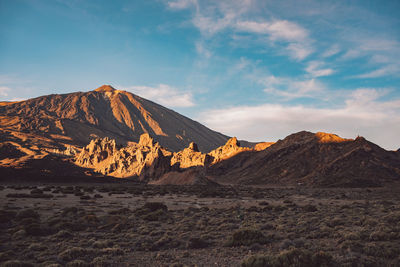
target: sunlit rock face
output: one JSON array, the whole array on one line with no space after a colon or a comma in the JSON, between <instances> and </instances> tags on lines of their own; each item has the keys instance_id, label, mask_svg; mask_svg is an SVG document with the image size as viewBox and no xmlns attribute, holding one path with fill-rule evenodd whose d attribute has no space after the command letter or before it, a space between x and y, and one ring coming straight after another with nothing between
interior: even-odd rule
<instances>
[{"instance_id":1,"label":"sunlit rock face","mask_svg":"<svg viewBox=\"0 0 400 267\"><path fill-rule=\"evenodd\" d=\"M92 140L80 153L75 156L75 163L79 166L93 169L97 172L105 175L122 178L131 177L137 177L141 181L147 181L156 180L160 177L169 172L182 172L186 169L199 167L204 168L244 151L249 151L254 149L240 147L236 138L229 139L225 145L207 154L200 152L196 143L190 143L189 146L181 151L173 153L162 147L152 139L148 133L141 135L138 143L132 142L128 146L118 149L115 140L107 138ZM204 179L206 172L197 170L185 173L190 176L187 181L193 182L206 183ZM178 183L184 183L183 175L180 173L176 179L171 176L165 178L164 181L175 181Z\"/></svg>"},{"instance_id":2,"label":"sunlit rock face","mask_svg":"<svg viewBox=\"0 0 400 267\"><path fill-rule=\"evenodd\" d=\"M152 172L148 175L158 176L162 173L166 172L170 170L169 163L172 153L163 148L150 137L149 134L142 134L138 143L132 143L128 146L120 149L116 149L115 140L111 140L107 138L92 140L89 145L83 148L81 152L76 157L75 161L79 166L91 168L105 175L123 178L123 177L142 176L142 180L146 177L145 172Z\"/></svg>"}]
</instances>

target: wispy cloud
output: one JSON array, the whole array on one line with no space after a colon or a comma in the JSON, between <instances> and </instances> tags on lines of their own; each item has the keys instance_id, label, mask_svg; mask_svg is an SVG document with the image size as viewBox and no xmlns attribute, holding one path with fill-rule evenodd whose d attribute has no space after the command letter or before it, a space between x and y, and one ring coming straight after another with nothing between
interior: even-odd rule
<instances>
[{"instance_id":1,"label":"wispy cloud","mask_svg":"<svg viewBox=\"0 0 400 267\"><path fill-rule=\"evenodd\" d=\"M159 104L163 105L167 107L191 107L195 105L192 94L189 92L185 92L171 86L164 84L160 84L156 87L144 86L130 86L126 87L120 86L124 90L129 91L142 97L153 101Z\"/></svg>"},{"instance_id":2,"label":"wispy cloud","mask_svg":"<svg viewBox=\"0 0 400 267\"><path fill-rule=\"evenodd\" d=\"M261 34L268 34L270 39L273 40L296 41L297 42L306 40L308 37L308 32L302 27L295 23L284 20L275 20L270 22L264 21L265 22L247 21L238 21L235 26L236 29L248 32L256 33Z\"/></svg>"},{"instance_id":3,"label":"wispy cloud","mask_svg":"<svg viewBox=\"0 0 400 267\"><path fill-rule=\"evenodd\" d=\"M279 104L268 104L253 106L240 106L211 110L201 113L197 119L213 129L248 140L255 141L275 141L282 138L291 133L303 130L334 132L346 137L354 137L360 134L365 134L368 139L388 149L397 149L400 145L397 135L400 130L400 100L388 101L377 101L385 93L378 89L365 88L356 90L349 96L341 107L333 108L323 108L309 107L302 105L291 106Z\"/></svg>"},{"instance_id":4,"label":"wispy cloud","mask_svg":"<svg viewBox=\"0 0 400 267\"><path fill-rule=\"evenodd\" d=\"M333 69L329 68L324 68L324 62L318 61L310 61L307 66L306 71L314 77L319 77L332 75L335 71Z\"/></svg>"},{"instance_id":5,"label":"wispy cloud","mask_svg":"<svg viewBox=\"0 0 400 267\"><path fill-rule=\"evenodd\" d=\"M313 50L310 45L306 45L299 43L292 43L288 45L286 49L289 51L289 55L293 58L297 60L302 60L309 56L313 51Z\"/></svg>"},{"instance_id":6,"label":"wispy cloud","mask_svg":"<svg viewBox=\"0 0 400 267\"><path fill-rule=\"evenodd\" d=\"M204 56L206 58L210 58L212 56L212 52L208 49L206 48L204 43L201 41L197 41L195 45L197 53Z\"/></svg>"},{"instance_id":7,"label":"wispy cloud","mask_svg":"<svg viewBox=\"0 0 400 267\"><path fill-rule=\"evenodd\" d=\"M4 96L4 97L8 96L8 93L11 89L8 87L4 86L0 86L0 96Z\"/></svg>"},{"instance_id":8,"label":"wispy cloud","mask_svg":"<svg viewBox=\"0 0 400 267\"><path fill-rule=\"evenodd\" d=\"M324 85L315 78L309 79L300 79L285 77L278 77L271 75L258 79L258 83L264 86L264 91L265 93L283 97L284 100L290 100L298 98L322 98L323 93L326 89Z\"/></svg>"},{"instance_id":9,"label":"wispy cloud","mask_svg":"<svg viewBox=\"0 0 400 267\"><path fill-rule=\"evenodd\" d=\"M195 5L197 4L197 0L176 0L174 1L168 1L167 4L169 8L176 9L184 9L188 8L193 5Z\"/></svg>"},{"instance_id":10,"label":"wispy cloud","mask_svg":"<svg viewBox=\"0 0 400 267\"><path fill-rule=\"evenodd\" d=\"M375 78L392 75L396 75L400 76L400 43L396 40L385 38L380 38L376 36L372 37L358 36L356 34L356 38L351 39L352 44L348 50L341 57L342 60L353 60L357 58L367 58L367 66L375 69L371 71L352 76L352 78Z\"/></svg>"},{"instance_id":11,"label":"wispy cloud","mask_svg":"<svg viewBox=\"0 0 400 267\"><path fill-rule=\"evenodd\" d=\"M238 21L234 26L236 30L241 31L258 34L263 34L267 36L272 42L279 41L283 41L288 43L285 49L288 53L291 58L298 60L303 60L313 52L313 49L311 45L311 40L309 39L309 35L308 31L299 25L295 23L285 20L274 20L270 22L266 21L261 22L251 21Z\"/></svg>"},{"instance_id":12,"label":"wispy cloud","mask_svg":"<svg viewBox=\"0 0 400 267\"><path fill-rule=\"evenodd\" d=\"M331 57L337 54L341 51L338 45L336 44L334 45L333 45L324 52L322 53L322 57L326 58Z\"/></svg>"},{"instance_id":13,"label":"wispy cloud","mask_svg":"<svg viewBox=\"0 0 400 267\"><path fill-rule=\"evenodd\" d=\"M399 73L400 73L400 64L398 65L387 65L383 67L377 69L366 73L354 76L352 77L359 78L375 78L389 75L393 75Z\"/></svg>"},{"instance_id":14,"label":"wispy cloud","mask_svg":"<svg viewBox=\"0 0 400 267\"><path fill-rule=\"evenodd\" d=\"M168 2L168 7L176 9L191 9L193 13L192 23L201 33L205 39L209 39L222 32L229 30L230 36L233 40L235 32L242 33L252 34L260 36L265 36L272 45L278 42L284 42L277 45L282 47L282 51L291 58L297 60L303 60L313 52L312 41L307 30L297 23L283 19L249 19L248 12L253 5L255 1L224 1L210 2L203 4L194 0L177 0Z\"/></svg>"}]
</instances>

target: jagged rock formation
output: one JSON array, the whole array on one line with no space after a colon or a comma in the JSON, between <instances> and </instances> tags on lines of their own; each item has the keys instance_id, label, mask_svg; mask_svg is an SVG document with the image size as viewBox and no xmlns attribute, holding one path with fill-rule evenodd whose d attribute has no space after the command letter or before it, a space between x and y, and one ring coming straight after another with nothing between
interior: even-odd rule
<instances>
[{"instance_id":1,"label":"jagged rock formation","mask_svg":"<svg viewBox=\"0 0 400 267\"><path fill-rule=\"evenodd\" d=\"M394 152L385 150L361 137L354 140L341 138L336 135L321 133L299 132L279 141L262 151L250 151L238 154L237 156L218 163L209 168L208 173L216 181L220 183L261 184L305 184L321 186L373 186L392 181L400 181L400 157Z\"/></svg>"},{"instance_id":2,"label":"jagged rock formation","mask_svg":"<svg viewBox=\"0 0 400 267\"><path fill-rule=\"evenodd\" d=\"M173 156L171 160L171 165L175 165L180 168L187 168L197 166L206 166L210 164L212 160L212 159L209 155L201 153L195 143L191 143L188 148L186 148L182 151L177 152L173 154Z\"/></svg>"},{"instance_id":3,"label":"jagged rock formation","mask_svg":"<svg viewBox=\"0 0 400 267\"><path fill-rule=\"evenodd\" d=\"M108 137L116 140L117 144L126 144L130 142L138 142L141 134L147 133L163 146L172 151L177 151L186 147L192 142L196 142L202 152L209 151L225 143L228 137L211 130L200 124L171 110L126 91L117 90L108 85L104 85L93 91L49 95L18 102L0 102L0 131L19 137L20 144L25 140L33 141L40 138L48 139L45 145L53 149L66 144L77 146L87 145L91 139ZM48 145L55 142L57 145Z\"/></svg>"},{"instance_id":4,"label":"jagged rock formation","mask_svg":"<svg viewBox=\"0 0 400 267\"><path fill-rule=\"evenodd\" d=\"M77 165L93 169L97 172L105 175L122 178L127 177L136 177L141 181L150 182L154 184L164 184L168 183L181 184L211 184L216 183L209 181L206 177L206 170L208 166L244 151L249 151L254 149L240 147L236 138L229 139L226 144L207 154L200 152L196 144L192 143L182 151L172 153L162 147L157 143L147 134L142 134L138 143L130 143L128 146L118 149L115 141L108 138L93 140L76 156L75 161Z\"/></svg>"},{"instance_id":5,"label":"jagged rock formation","mask_svg":"<svg viewBox=\"0 0 400 267\"><path fill-rule=\"evenodd\" d=\"M216 149L208 153L213 159L212 164L225 160L234 156L241 152L253 150L251 148L245 147L241 147L239 142L236 137L232 137L234 138L230 138L224 146L219 147Z\"/></svg>"},{"instance_id":6,"label":"jagged rock formation","mask_svg":"<svg viewBox=\"0 0 400 267\"><path fill-rule=\"evenodd\" d=\"M79 166L91 168L105 175L122 178L125 177L140 176L142 181L149 177L157 177L166 172L171 170L169 160L171 157L172 153L163 148L150 137L149 134L142 134L138 143L131 143L129 146L118 149L115 140L111 140L108 138L92 140L89 145L83 148L81 152L76 157L75 161Z\"/></svg>"}]
</instances>

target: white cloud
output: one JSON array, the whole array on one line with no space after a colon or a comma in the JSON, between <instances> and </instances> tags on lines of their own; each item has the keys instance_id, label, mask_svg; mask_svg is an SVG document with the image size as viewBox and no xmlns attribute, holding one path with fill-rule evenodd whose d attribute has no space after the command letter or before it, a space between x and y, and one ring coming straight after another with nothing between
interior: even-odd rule
<instances>
[{"instance_id":1,"label":"white cloud","mask_svg":"<svg viewBox=\"0 0 400 267\"><path fill-rule=\"evenodd\" d=\"M223 16L225 17L215 19L215 18L204 16L199 14L193 18L193 23L203 34L207 36L211 36L225 29L231 25L234 18L234 14L227 14Z\"/></svg>"},{"instance_id":2,"label":"white cloud","mask_svg":"<svg viewBox=\"0 0 400 267\"><path fill-rule=\"evenodd\" d=\"M174 0L176 1L171 1L167 2L168 7L174 9L184 9L188 8L193 5L197 5L197 1L195 0Z\"/></svg>"},{"instance_id":3,"label":"white cloud","mask_svg":"<svg viewBox=\"0 0 400 267\"><path fill-rule=\"evenodd\" d=\"M203 42L198 41L195 45L196 45L196 50L198 54L202 55L206 58L210 58L212 55L212 54L205 46Z\"/></svg>"},{"instance_id":4,"label":"white cloud","mask_svg":"<svg viewBox=\"0 0 400 267\"><path fill-rule=\"evenodd\" d=\"M332 132L340 135L344 137L354 137L361 135L387 149L398 149L400 145L398 138L400 131L400 100L389 101L385 102L378 101L378 98L383 94L380 90L372 89L360 89L353 92L345 102L344 106L335 108L323 108L309 107L301 105L294 106L290 106L278 104L267 104L255 106L241 106L211 110L201 113L197 119L209 127L215 130L250 141L275 141L295 132L303 130Z\"/></svg>"},{"instance_id":5,"label":"white cloud","mask_svg":"<svg viewBox=\"0 0 400 267\"><path fill-rule=\"evenodd\" d=\"M283 77L278 77L271 75L259 79L258 82L265 86L264 92L282 97L288 100L307 97L308 98L318 98L322 95L326 88L323 84L314 78L310 79L300 80L291 78Z\"/></svg>"},{"instance_id":6,"label":"white cloud","mask_svg":"<svg viewBox=\"0 0 400 267\"><path fill-rule=\"evenodd\" d=\"M266 21L260 22L252 21L246 20L248 21L239 21L234 25L233 25L236 30L241 31L258 34L262 34L268 36L269 40L273 42L278 41L283 41L288 43L284 50L287 51L290 57L297 60L302 60L309 56L313 51L309 37L308 31L299 25L295 23L285 20L274 20L270 22Z\"/></svg>"},{"instance_id":7,"label":"white cloud","mask_svg":"<svg viewBox=\"0 0 400 267\"><path fill-rule=\"evenodd\" d=\"M314 77L319 77L332 75L334 72L334 70L330 68L323 68L324 63L319 61L313 61L309 62L307 67L306 70L309 73Z\"/></svg>"},{"instance_id":8,"label":"white cloud","mask_svg":"<svg viewBox=\"0 0 400 267\"><path fill-rule=\"evenodd\" d=\"M341 51L338 45L336 44L334 45L333 45L322 54L322 57L326 58L331 57L337 54Z\"/></svg>"},{"instance_id":9,"label":"white cloud","mask_svg":"<svg viewBox=\"0 0 400 267\"><path fill-rule=\"evenodd\" d=\"M362 74L354 76L354 77L359 78L375 78L390 75L398 73L400 70L400 65L387 65L385 66L367 73Z\"/></svg>"},{"instance_id":10,"label":"white cloud","mask_svg":"<svg viewBox=\"0 0 400 267\"><path fill-rule=\"evenodd\" d=\"M377 36L370 37L360 36L355 34L350 39L351 43L350 47L345 54L341 56L341 60L353 60L356 58L364 58L368 60L367 65L376 69L374 70L360 75L352 76L352 78L374 78L392 75L400 75L400 43L396 40L381 38Z\"/></svg>"},{"instance_id":11,"label":"white cloud","mask_svg":"<svg viewBox=\"0 0 400 267\"><path fill-rule=\"evenodd\" d=\"M10 91L10 88L5 86L0 86L0 96L4 96L4 97L8 96L8 91Z\"/></svg>"},{"instance_id":12,"label":"white cloud","mask_svg":"<svg viewBox=\"0 0 400 267\"><path fill-rule=\"evenodd\" d=\"M164 106L172 108L173 107L190 107L195 105L192 94L188 92L184 92L165 84L159 84L157 87L141 86L120 87L124 89L124 90L129 91L142 97L148 99Z\"/></svg>"},{"instance_id":13,"label":"white cloud","mask_svg":"<svg viewBox=\"0 0 400 267\"><path fill-rule=\"evenodd\" d=\"M286 47L289 52L289 55L293 58L297 60L302 60L309 56L313 51L313 49L306 45L299 43L292 43Z\"/></svg>"},{"instance_id":14,"label":"white cloud","mask_svg":"<svg viewBox=\"0 0 400 267\"><path fill-rule=\"evenodd\" d=\"M299 41L305 40L308 36L308 32L303 28L297 24L290 22L286 20L275 20L271 22L242 21L238 21L235 26L236 29L243 31L255 33L260 34L268 34L271 40Z\"/></svg>"},{"instance_id":15,"label":"white cloud","mask_svg":"<svg viewBox=\"0 0 400 267\"><path fill-rule=\"evenodd\" d=\"M290 41L301 41L305 40L308 36L308 32L302 27L297 24L290 22L286 20L276 20L269 24L268 31L272 39L276 39L278 40L280 39Z\"/></svg>"}]
</instances>

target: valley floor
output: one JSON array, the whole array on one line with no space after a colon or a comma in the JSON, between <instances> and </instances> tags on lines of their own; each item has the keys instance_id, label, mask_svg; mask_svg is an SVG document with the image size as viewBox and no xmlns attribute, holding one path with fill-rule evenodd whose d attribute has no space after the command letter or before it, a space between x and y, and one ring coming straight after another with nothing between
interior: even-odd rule
<instances>
[{"instance_id":1,"label":"valley floor","mask_svg":"<svg viewBox=\"0 0 400 267\"><path fill-rule=\"evenodd\" d=\"M122 183L118 184L88 184L73 186L68 184L24 185L3 184L0 189L0 263L5 266L14 266L18 263L29 263L35 266L233 266L288 266L295 261L305 266L400 266L400 186L354 189L324 189L299 187L283 188L174 186L150 186Z\"/></svg>"}]
</instances>

